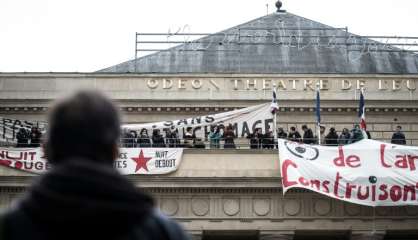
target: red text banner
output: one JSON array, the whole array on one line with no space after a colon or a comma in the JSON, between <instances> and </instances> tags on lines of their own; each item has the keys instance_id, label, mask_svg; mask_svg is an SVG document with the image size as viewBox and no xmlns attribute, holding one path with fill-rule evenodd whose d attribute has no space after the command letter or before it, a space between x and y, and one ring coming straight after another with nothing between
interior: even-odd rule
<instances>
[{"instance_id":1,"label":"red text banner","mask_svg":"<svg viewBox=\"0 0 418 240\"><path fill-rule=\"evenodd\" d=\"M353 144L336 147L332 147L302 144L284 140L279 140L280 168L284 193L291 188L304 188L338 199L358 204L370 206L387 206L418 205L418 148L414 147L397 145L366 139Z\"/></svg>"}]
</instances>

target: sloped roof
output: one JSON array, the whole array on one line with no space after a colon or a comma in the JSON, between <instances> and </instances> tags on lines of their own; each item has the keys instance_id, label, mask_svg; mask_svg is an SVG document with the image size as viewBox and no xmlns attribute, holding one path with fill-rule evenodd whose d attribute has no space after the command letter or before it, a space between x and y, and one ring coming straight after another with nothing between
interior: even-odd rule
<instances>
[{"instance_id":1,"label":"sloped roof","mask_svg":"<svg viewBox=\"0 0 418 240\"><path fill-rule=\"evenodd\" d=\"M301 73L316 74L418 74L418 55L408 52L403 52L398 49L380 45L377 49L373 46L361 44L365 43L379 43L369 39L361 39L356 35L289 13L274 13L211 35L199 39L199 44L185 44L172 48L168 51L162 51L100 70L99 72L125 73L129 72L144 73L247 73L296 74ZM198 51L180 51L183 49L198 49Z\"/></svg>"}]
</instances>

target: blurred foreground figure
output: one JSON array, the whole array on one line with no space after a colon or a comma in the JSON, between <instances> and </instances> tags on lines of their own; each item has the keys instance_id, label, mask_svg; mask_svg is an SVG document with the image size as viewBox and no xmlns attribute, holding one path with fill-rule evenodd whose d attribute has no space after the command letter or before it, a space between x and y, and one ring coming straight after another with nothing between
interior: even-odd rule
<instances>
[{"instance_id":1,"label":"blurred foreground figure","mask_svg":"<svg viewBox=\"0 0 418 240\"><path fill-rule=\"evenodd\" d=\"M118 156L117 142L120 135L120 124L117 110L110 101L97 92L86 92L79 93L57 104L53 109L49 117L49 128L45 150L48 161L53 165L52 169L37 180L18 204L3 215L0 219L0 239L150 239L188 239L182 229L174 222L163 216L155 210L153 199L149 196L143 193L113 168L113 162Z\"/></svg>"}]
</instances>

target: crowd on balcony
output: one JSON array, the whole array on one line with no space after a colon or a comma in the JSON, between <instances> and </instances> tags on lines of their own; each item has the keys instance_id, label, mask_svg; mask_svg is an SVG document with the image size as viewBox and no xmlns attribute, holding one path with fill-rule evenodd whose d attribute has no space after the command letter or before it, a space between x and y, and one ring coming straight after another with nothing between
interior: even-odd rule
<instances>
[{"instance_id":1,"label":"crowd on balcony","mask_svg":"<svg viewBox=\"0 0 418 240\"><path fill-rule=\"evenodd\" d=\"M153 130L152 135L149 135L147 129L142 129L138 135L135 131L125 131L122 137L122 146L127 147L174 147L197 148L207 148L216 149L220 148L229 149L233 149L237 147L235 143L236 136L233 127L230 125L224 128L216 125L211 127L206 139L207 144L200 138L196 137L191 127L187 128L185 133L183 139L179 139L178 130L172 131L168 129L164 138L159 129ZM306 125L303 125L301 134L294 126L290 127L290 131L286 132L283 128L278 128L277 133L277 138L285 139L306 144L319 144L319 138L321 145L332 146L344 145L358 142L364 138L363 133L358 124L353 129L343 128L340 135L332 126L326 134L326 126L320 126L320 138ZM261 128L256 128L253 133L247 135L248 145L251 149L271 149L275 148L274 134L271 130L263 133ZM405 145L406 143L405 136L402 130L401 126L397 126L396 131L392 136L391 143ZM371 139L370 132L367 131L368 138Z\"/></svg>"},{"instance_id":2,"label":"crowd on balcony","mask_svg":"<svg viewBox=\"0 0 418 240\"><path fill-rule=\"evenodd\" d=\"M231 125L224 127L216 125L210 127L210 131L205 140L195 136L191 127L187 128L181 139L179 137L178 130L165 129L165 138L160 129L154 129L150 135L147 129L143 129L138 132L133 130L124 130L121 137L121 146L130 148L135 147L157 147L162 148L167 147L172 148L176 147L193 148L205 148L216 149L220 148L229 149L233 149L237 148L235 141L237 137ZM364 137L359 125L355 125L353 129L343 128L339 134L332 126L326 134L326 126L320 126L320 138L307 125L303 125L300 133L295 126L292 126L288 132L279 127L277 131L277 137L283 139L308 144L318 144L332 146L344 145L354 143L364 138ZM253 149L271 149L275 148L274 134L271 130L263 133L261 128L256 128L253 133L247 135L248 143L246 147ZM39 147L41 143L42 134L36 126L29 131L24 128L20 128L16 134L17 143L16 147ZM396 132L392 134L391 143L395 144L406 145L406 140L401 126L396 126ZM370 133L367 131L368 138L371 139Z\"/></svg>"},{"instance_id":3,"label":"crowd on balcony","mask_svg":"<svg viewBox=\"0 0 418 240\"><path fill-rule=\"evenodd\" d=\"M42 132L36 127L32 127L30 131L24 128L20 128L16 134L17 145L15 146L20 147L40 147L41 143L42 136Z\"/></svg>"}]
</instances>

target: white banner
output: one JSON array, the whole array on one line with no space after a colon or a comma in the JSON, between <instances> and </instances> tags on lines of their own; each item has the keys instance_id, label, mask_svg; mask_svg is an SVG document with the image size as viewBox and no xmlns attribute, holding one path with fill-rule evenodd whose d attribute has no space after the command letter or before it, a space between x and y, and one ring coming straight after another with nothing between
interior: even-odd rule
<instances>
[{"instance_id":1,"label":"white banner","mask_svg":"<svg viewBox=\"0 0 418 240\"><path fill-rule=\"evenodd\" d=\"M119 158L115 161L114 166L121 174L126 175L138 174L145 175L167 174L176 171L180 165L182 157L183 149L179 148L120 148ZM52 166L43 158L43 153L41 148L0 148L0 165L33 173L39 174L43 173Z\"/></svg>"},{"instance_id":2,"label":"white banner","mask_svg":"<svg viewBox=\"0 0 418 240\"><path fill-rule=\"evenodd\" d=\"M192 127L195 135L200 138L206 138L210 131L210 125L220 125L222 129L230 124L231 124L237 137L245 137L249 134L253 133L255 128L261 128L264 133L267 130L273 130L273 116L270 110L270 103L267 103L227 112L216 114L178 120L141 124L126 124L121 127L125 129L139 131L142 129L152 130L157 129L163 130L168 129L179 129L179 137L182 138L187 127Z\"/></svg>"},{"instance_id":3,"label":"white banner","mask_svg":"<svg viewBox=\"0 0 418 240\"><path fill-rule=\"evenodd\" d=\"M349 145L332 147L312 145L307 145L279 139L279 146L280 168L284 193L291 188L305 188L337 199L368 206L385 206L418 205L418 147L395 145L367 139Z\"/></svg>"}]
</instances>

